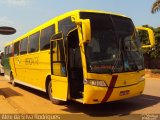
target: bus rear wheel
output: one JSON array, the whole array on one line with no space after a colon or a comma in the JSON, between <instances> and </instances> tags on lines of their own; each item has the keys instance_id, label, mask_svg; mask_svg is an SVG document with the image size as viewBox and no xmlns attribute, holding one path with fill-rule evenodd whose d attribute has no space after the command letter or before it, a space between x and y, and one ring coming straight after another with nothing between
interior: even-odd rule
<instances>
[{"instance_id":1,"label":"bus rear wheel","mask_svg":"<svg viewBox=\"0 0 160 120\"><path fill-rule=\"evenodd\" d=\"M50 99L52 103L59 105L65 104L65 101L60 100L53 98L52 93L53 92L52 89L52 84L51 80L50 80L47 87L47 90L49 98Z\"/></svg>"},{"instance_id":2,"label":"bus rear wheel","mask_svg":"<svg viewBox=\"0 0 160 120\"><path fill-rule=\"evenodd\" d=\"M16 86L16 83L15 83L13 74L11 72L10 79L12 86Z\"/></svg>"}]
</instances>

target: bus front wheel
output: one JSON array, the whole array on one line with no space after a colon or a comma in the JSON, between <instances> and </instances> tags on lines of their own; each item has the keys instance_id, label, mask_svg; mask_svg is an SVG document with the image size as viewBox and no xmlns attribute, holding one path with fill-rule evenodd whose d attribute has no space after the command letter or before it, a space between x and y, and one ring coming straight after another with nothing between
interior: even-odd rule
<instances>
[{"instance_id":1,"label":"bus front wheel","mask_svg":"<svg viewBox=\"0 0 160 120\"><path fill-rule=\"evenodd\" d=\"M53 92L52 89L52 83L50 79L47 90L49 98L50 99L52 103L59 105L61 105L65 103L64 101L53 98L52 93Z\"/></svg>"}]
</instances>

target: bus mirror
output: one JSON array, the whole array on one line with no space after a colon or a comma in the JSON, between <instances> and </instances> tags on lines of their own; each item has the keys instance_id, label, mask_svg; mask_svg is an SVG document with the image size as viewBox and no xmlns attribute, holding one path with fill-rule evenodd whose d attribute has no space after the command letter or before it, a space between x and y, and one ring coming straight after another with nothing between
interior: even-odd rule
<instances>
[{"instance_id":1,"label":"bus mirror","mask_svg":"<svg viewBox=\"0 0 160 120\"><path fill-rule=\"evenodd\" d=\"M89 42L91 39L91 27L90 20L88 19L81 19L83 20L80 19L78 20L74 20L74 21L77 25L82 27L82 31L83 41L81 42L85 43Z\"/></svg>"},{"instance_id":2,"label":"bus mirror","mask_svg":"<svg viewBox=\"0 0 160 120\"><path fill-rule=\"evenodd\" d=\"M136 27L137 32L138 30L138 35L140 40L142 44L142 48L150 48L154 46L155 45L155 41L153 29L152 31L150 28L142 27Z\"/></svg>"},{"instance_id":3,"label":"bus mirror","mask_svg":"<svg viewBox=\"0 0 160 120\"><path fill-rule=\"evenodd\" d=\"M16 29L15 29L11 27L10 27L2 26L4 27L0 27L0 34L7 35L13 34L16 33Z\"/></svg>"},{"instance_id":4,"label":"bus mirror","mask_svg":"<svg viewBox=\"0 0 160 120\"><path fill-rule=\"evenodd\" d=\"M90 20L88 19L86 19L82 21L82 28L83 40L84 44L85 42L88 43L91 39L91 27Z\"/></svg>"}]
</instances>

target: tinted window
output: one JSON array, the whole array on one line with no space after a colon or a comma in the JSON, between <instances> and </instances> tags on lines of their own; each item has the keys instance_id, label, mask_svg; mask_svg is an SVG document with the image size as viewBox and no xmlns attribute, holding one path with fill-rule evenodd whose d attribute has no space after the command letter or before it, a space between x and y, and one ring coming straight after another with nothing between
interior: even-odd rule
<instances>
[{"instance_id":1,"label":"tinted window","mask_svg":"<svg viewBox=\"0 0 160 120\"><path fill-rule=\"evenodd\" d=\"M112 72L112 69L119 55L118 50L118 43L119 43L115 36L116 36L113 26L112 21L110 17L110 15L105 14L87 13L81 13L81 17L84 19L90 19L91 23L91 41L87 44L85 44L86 53L87 59L87 63L88 67L87 67L89 72L100 73L108 73ZM121 67L122 65L122 63L121 58L118 62L120 65Z\"/></svg>"},{"instance_id":2,"label":"tinted window","mask_svg":"<svg viewBox=\"0 0 160 120\"><path fill-rule=\"evenodd\" d=\"M131 19L123 17L121 17L113 15L112 18L112 19L116 26L115 29L116 27L116 31L117 31L121 34L133 35L131 34L133 34L135 29L133 23Z\"/></svg>"},{"instance_id":3,"label":"tinted window","mask_svg":"<svg viewBox=\"0 0 160 120\"><path fill-rule=\"evenodd\" d=\"M6 47L5 48L5 56L7 56L9 52L8 50L8 46Z\"/></svg>"},{"instance_id":4,"label":"tinted window","mask_svg":"<svg viewBox=\"0 0 160 120\"><path fill-rule=\"evenodd\" d=\"M34 52L38 51L39 45L39 34L41 33L38 32L36 33L32 35L31 35L29 39L30 39L29 46L29 52L32 53L30 52Z\"/></svg>"},{"instance_id":5,"label":"tinted window","mask_svg":"<svg viewBox=\"0 0 160 120\"><path fill-rule=\"evenodd\" d=\"M12 52L12 45L8 46L8 55L6 56L11 57L13 55Z\"/></svg>"},{"instance_id":6,"label":"tinted window","mask_svg":"<svg viewBox=\"0 0 160 120\"><path fill-rule=\"evenodd\" d=\"M84 19L90 19L91 23L91 40L90 42L85 44L85 48L87 60L87 67L89 72L100 73L109 73L128 72L135 71L139 70L144 69L143 64L143 58L141 54L142 53L137 50L138 46L136 46L136 40L134 26L131 20L127 18L119 16L105 14L89 13L81 13L80 16Z\"/></svg>"},{"instance_id":7,"label":"tinted window","mask_svg":"<svg viewBox=\"0 0 160 120\"><path fill-rule=\"evenodd\" d=\"M69 31L74 30L72 29L76 28L76 25L73 21L72 23L71 17L68 17L58 22L58 31L61 32L66 36L67 35Z\"/></svg>"},{"instance_id":8,"label":"tinted window","mask_svg":"<svg viewBox=\"0 0 160 120\"><path fill-rule=\"evenodd\" d=\"M14 56L20 55L19 54L19 42L15 42L17 43L14 43Z\"/></svg>"},{"instance_id":9,"label":"tinted window","mask_svg":"<svg viewBox=\"0 0 160 120\"><path fill-rule=\"evenodd\" d=\"M50 39L53 34L55 34L55 26L50 26L42 30L41 35L40 44L40 48L41 50L45 50L50 48Z\"/></svg>"},{"instance_id":10,"label":"tinted window","mask_svg":"<svg viewBox=\"0 0 160 120\"><path fill-rule=\"evenodd\" d=\"M28 38L23 38L25 39L21 40L20 50L20 54L24 54L27 53L28 40Z\"/></svg>"},{"instance_id":11,"label":"tinted window","mask_svg":"<svg viewBox=\"0 0 160 120\"><path fill-rule=\"evenodd\" d=\"M5 49L5 57L11 57L12 55L12 45L8 46L6 46Z\"/></svg>"},{"instance_id":12,"label":"tinted window","mask_svg":"<svg viewBox=\"0 0 160 120\"><path fill-rule=\"evenodd\" d=\"M57 76L66 76L66 66L65 59L64 48L63 44L64 45L62 40L58 40L60 41L54 41L53 44L53 50L57 52L54 52L52 58L53 63L52 66L53 70L52 73Z\"/></svg>"}]
</instances>

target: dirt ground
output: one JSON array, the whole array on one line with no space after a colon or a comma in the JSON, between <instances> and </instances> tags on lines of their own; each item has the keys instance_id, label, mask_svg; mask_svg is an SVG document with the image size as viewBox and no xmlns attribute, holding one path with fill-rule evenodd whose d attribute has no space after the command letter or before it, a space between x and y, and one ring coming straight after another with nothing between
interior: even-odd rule
<instances>
[{"instance_id":1,"label":"dirt ground","mask_svg":"<svg viewBox=\"0 0 160 120\"><path fill-rule=\"evenodd\" d=\"M145 71L145 77L148 78L159 78L160 80L160 70L156 69L153 70L147 69Z\"/></svg>"}]
</instances>

